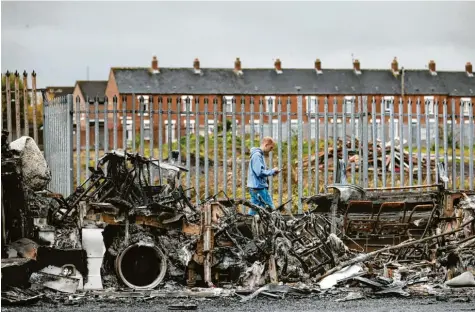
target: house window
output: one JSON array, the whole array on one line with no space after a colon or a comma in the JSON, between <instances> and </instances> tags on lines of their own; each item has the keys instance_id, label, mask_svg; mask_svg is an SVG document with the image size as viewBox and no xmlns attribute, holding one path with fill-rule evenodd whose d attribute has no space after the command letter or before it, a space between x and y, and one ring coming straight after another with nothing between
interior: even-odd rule
<instances>
[{"instance_id":1,"label":"house window","mask_svg":"<svg viewBox=\"0 0 475 312\"><path fill-rule=\"evenodd\" d=\"M345 112L345 113L350 114L353 112L353 108L355 103L355 96L345 96L344 100Z\"/></svg>"},{"instance_id":2,"label":"house window","mask_svg":"<svg viewBox=\"0 0 475 312\"><path fill-rule=\"evenodd\" d=\"M394 96L385 96L383 97L384 111L386 112L390 112L391 110L391 106L395 105L394 104Z\"/></svg>"},{"instance_id":3,"label":"house window","mask_svg":"<svg viewBox=\"0 0 475 312\"><path fill-rule=\"evenodd\" d=\"M290 120L291 124L291 135L298 135L298 120L296 119L292 119Z\"/></svg>"},{"instance_id":4,"label":"house window","mask_svg":"<svg viewBox=\"0 0 475 312\"><path fill-rule=\"evenodd\" d=\"M430 115L434 114L434 96L425 96L424 99L427 111L428 114Z\"/></svg>"},{"instance_id":5,"label":"house window","mask_svg":"<svg viewBox=\"0 0 475 312\"><path fill-rule=\"evenodd\" d=\"M259 132L260 134L260 120L258 119L254 119L253 122L254 132L258 134Z\"/></svg>"},{"instance_id":6,"label":"house window","mask_svg":"<svg viewBox=\"0 0 475 312\"><path fill-rule=\"evenodd\" d=\"M266 112L275 112L275 103L276 97L274 96L266 96L265 98L266 108Z\"/></svg>"},{"instance_id":7,"label":"house window","mask_svg":"<svg viewBox=\"0 0 475 312\"><path fill-rule=\"evenodd\" d=\"M185 119L183 122L185 130L185 134L186 133L194 134L195 132L195 120L189 120L189 125Z\"/></svg>"},{"instance_id":8,"label":"house window","mask_svg":"<svg viewBox=\"0 0 475 312\"><path fill-rule=\"evenodd\" d=\"M133 135L132 120L130 116L127 116L126 123L126 137L128 142L131 142L132 140Z\"/></svg>"},{"instance_id":9,"label":"house window","mask_svg":"<svg viewBox=\"0 0 475 312\"><path fill-rule=\"evenodd\" d=\"M168 120L165 120L165 139L167 142L170 134L171 136L171 141L174 142L176 141L176 135L175 130L176 120L171 120L171 125L168 124Z\"/></svg>"},{"instance_id":10,"label":"house window","mask_svg":"<svg viewBox=\"0 0 475 312\"><path fill-rule=\"evenodd\" d=\"M138 95L136 100L139 104L139 109L138 113L139 115L143 113L144 116L147 116L149 112L149 96L147 95ZM143 96L143 104L141 103L141 99Z\"/></svg>"},{"instance_id":11,"label":"house window","mask_svg":"<svg viewBox=\"0 0 475 312\"><path fill-rule=\"evenodd\" d=\"M471 98L462 98L461 101L461 111L464 117L465 116L470 116L470 112L472 103L471 102Z\"/></svg>"},{"instance_id":12,"label":"house window","mask_svg":"<svg viewBox=\"0 0 475 312\"><path fill-rule=\"evenodd\" d=\"M272 120L272 126L273 138L276 140L280 139L279 138L279 125L278 120ZM312 121L314 121L313 119Z\"/></svg>"},{"instance_id":13,"label":"house window","mask_svg":"<svg viewBox=\"0 0 475 312\"><path fill-rule=\"evenodd\" d=\"M225 108L227 116L228 115L232 115L233 113L233 100L235 103L235 98L232 96L224 96L224 107L222 108Z\"/></svg>"},{"instance_id":14,"label":"house window","mask_svg":"<svg viewBox=\"0 0 475 312\"><path fill-rule=\"evenodd\" d=\"M215 133L214 132L215 127L214 120L208 120L208 133L213 134L211 133Z\"/></svg>"},{"instance_id":15,"label":"house window","mask_svg":"<svg viewBox=\"0 0 475 312\"><path fill-rule=\"evenodd\" d=\"M180 115L186 115L187 111L187 107L190 107L188 112L192 112L193 110L193 97L190 95L185 95L181 97L181 108L182 114ZM187 105L188 101L189 102L189 106Z\"/></svg>"},{"instance_id":16,"label":"house window","mask_svg":"<svg viewBox=\"0 0 475 312\"><path fill-rule=\"evenodd\" d=\"M150 120L144 120L143 131L144 129L144 134L143 136L145 141L150 141L151 134L150 131Z\"/></svg>"},{"instance_id":17,"label":"house window","mask_svg":"<svg viewBox=\"0 0 475 312\"><path fill-rule=\"evenodd\" d=\"M306 99L306 109L307 113L313 114L317 113L317 97L315 96L307 96Z\"/></svg>"}]
</instances>

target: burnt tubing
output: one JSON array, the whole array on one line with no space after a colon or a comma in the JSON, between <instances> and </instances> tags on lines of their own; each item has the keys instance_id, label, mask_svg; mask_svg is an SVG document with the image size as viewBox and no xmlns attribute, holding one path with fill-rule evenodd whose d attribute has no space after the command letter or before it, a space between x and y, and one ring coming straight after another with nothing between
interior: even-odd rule
<instances>
[{"instance_id":1,"label":"burnt tubing","mask_svg":"<svg viewBox=\"0 0 475 312\"><path fill-rule=\"evenodd\" d=\"M115 262L115 268L117 275L122 282L127 286L134 289L151 289L157 287L164 278L166 273L167 265L166 259L162 251L158 247L151 245L132 244L119 253Z\"/></svg>"}]
</instances>

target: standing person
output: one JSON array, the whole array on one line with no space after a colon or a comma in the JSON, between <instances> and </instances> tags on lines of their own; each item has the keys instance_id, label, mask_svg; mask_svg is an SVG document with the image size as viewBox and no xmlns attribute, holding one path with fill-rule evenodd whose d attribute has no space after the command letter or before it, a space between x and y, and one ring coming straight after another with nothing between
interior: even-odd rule
<instances>
[{"instance_id":1,"label":"standing person","mask_svg":"<svg viewBox=\"0 0 475 312\"><path fill-rule=\"evenodd\" d=\"M267 169L264 159L264 154L266 154L273 150L275 145L274 140L270 137L266 137L262 139L260 147L252 147L250 153L251 153L248 171L247 185L251 196L251 203L260 206L265 207L266 204L273 208L274 208L273 201L268 189L268 177L276 175L281 171L279 168ZM250 209L248 215L255 215L256 211ZM258 195L260 195L260 199Z\"/></svg>"}]
</instances>

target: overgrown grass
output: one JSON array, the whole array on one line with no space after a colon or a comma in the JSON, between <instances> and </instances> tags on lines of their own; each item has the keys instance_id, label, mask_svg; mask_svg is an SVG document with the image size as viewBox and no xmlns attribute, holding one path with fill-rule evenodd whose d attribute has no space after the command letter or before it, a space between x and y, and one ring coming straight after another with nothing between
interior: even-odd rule
<instances>
[{"instance_id":1,"label":"overgrown grass","mask_svg":"<svg viewBox=\"0 0 475 312\"><path fill-rule=\"evenodd\" d=\"M234 139L235 149L233 153L233 136L229 131L225 137L209 135L208 140L208 149L205 150L205 136L190 135L187 146L187 138L183 137L169 146L165 144L161 145L162 159L168 159L168 150L177 150L180 146L182 162L188 165L187 158L189 153L190 173L189 178L185 174L182 181L186 187L190 180L190 187L197 189L201 199L205 197L205 184L204 163L206 158L210 161L208 175L208 195L214 194L216 184L219 191L224 190L229 197L243 198L243 195L249 199L245 186L246 181L242 181L242 170L244 170L244 179L247 179L247 163L250 147L259 146L259 136L252 138L248 133L243 137L236 135ZM315 141L303 141L302 148L303 154L299 155L297 138L292 138L290 145L290 154L288 152L288 144L286 140L277 145L272 155L272 166L277 168L280 149L282 157L282 171L279 176L273 178L273 194L274 202L277 206L280 201L284 202L292 196L293 202L293 210L297 209L298 195L297 162L300 157L304 162L302 182L303 197L316 194L317 186L319 192L324 192L324 185L333 183L333 159L329 157L328 170L328 181L324 181L323 167L319 169L319 180L317 185L316 181L315 162L311 162L310 177L306 159L307 161L309 150L313 159L316 152ZM349 182L371 187L383 187L381 172L378 175L377 183L375 185L372 165L370 165L366 184L357 164L349 164L347 177ZM81 181L86 178L86 163L90 166L95 166L95 149L90 148L88 163L85 149L80 151ZM391 186L394 179L394 186L409 185L408 172L404 172L404 184L401 183L399 172L395 172L393 180L390 170L386 175L385 186ZM144 155L148 157L151 155L156 158L160 157L160 152L156 143L151 150L150 142L144 142ZM469 189L468 170L465 170L465 180L458 177L455 181L457 188ZM200 180L196 186L196 143L199 139ZM464 151L464 162L468 167L469 157L469 147L465 146ZM129 147L128 151L140 152L139 138L137 139L135 148ZM324 151L325 141L319 140L319 153ZM426 183L426 169L422 167L422 183ZM427 155L426 147L421 147L422 158ZM439 150L439 157L443 160L444 151L442 146ZM75 175L77 166L77 153L74 157ZM413 184L418 184L418 178L416 174L413 178ZM463 151L457 148L456 153L458 158ZM98 158L104 154L104 150L98 150ZM460 171L460 159L456 159L458 171ZM328 148L334 148L331 139L328 143ZM435 181L435 174L431 171L431 181ZM436 152L432 148L429 155L434 156ZM233 167L232 157L236 159L236 167ZM233 194L233 176L235 180L235 191ZM417 149L413 148L413 154L417 157ZM216 138L217 158L214 152ZM228 158L224 159L224 146ZM244 157L245 163L244 169L241 161ZM279 192L279 184L282 184L282 192ZM215 184L215 169L218 179ZM223 173L226 167L226 179ZM290 195L288 189L289 184L291 189ZM244 151L241 149L244 142ZM371 145L368 151L372 152ZM450 166L447 171L451 173ZM451 149L448 156L451 157ZM288 162L290 156L290 168ZM227 165L223 166L226 160ZM290 169L290 179L288 177Z\"/></svg>"}]
</instances>

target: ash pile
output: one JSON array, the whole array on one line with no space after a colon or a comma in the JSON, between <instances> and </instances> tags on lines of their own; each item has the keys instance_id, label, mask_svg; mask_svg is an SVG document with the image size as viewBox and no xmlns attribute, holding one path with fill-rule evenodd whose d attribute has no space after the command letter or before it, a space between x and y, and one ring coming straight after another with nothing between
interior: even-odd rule
<instances>
[{"instance_id":1,"label":"ash pile","mask_svg":"<svg viewBox=\"0 0 475 312\"><path fill-rule=\"evenodd\" d=\"M302 215L294 216L282 206L274 210L253 205L249 201L230 199L222 192L195 204L191 201L193 189L184 189L181 183L183 173L188 170L177 163L178 153L173 151L170 161L163 162L134 153L114 151L105 154L94 167L90 167L88 179L66 198L45 189L51 176L47 164L31 138L21 138L23 148L12 148L18 145L6 142L6 135L2 138L2 222L2 290L2 302L8 304L24 304L52 298L68 303L101 298L208 297L237 296L244 302L260 295L275 298L290 296L335 296L342 300L352 300L375 296L403 296L423 294L444 295L457 286L464 294L466 287L474 286L475 241L474 226L475 194L447 192L442 181L438 188L409 194L405 192L370 192L345 182L327 187L335 192L307 198L304 203L311 208ZM240 213L249 207L258 212L255 216Z\"/></svg>"}]
</instances>

